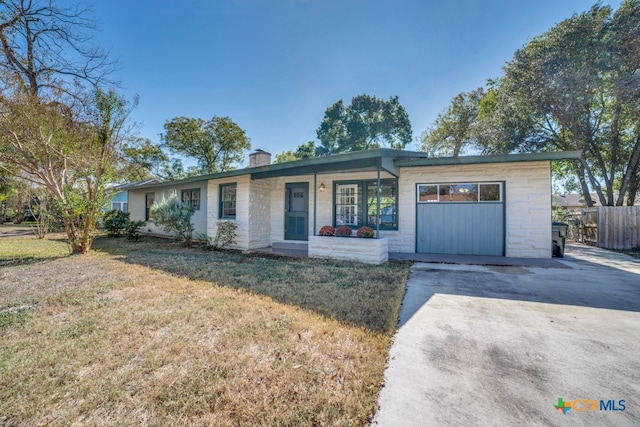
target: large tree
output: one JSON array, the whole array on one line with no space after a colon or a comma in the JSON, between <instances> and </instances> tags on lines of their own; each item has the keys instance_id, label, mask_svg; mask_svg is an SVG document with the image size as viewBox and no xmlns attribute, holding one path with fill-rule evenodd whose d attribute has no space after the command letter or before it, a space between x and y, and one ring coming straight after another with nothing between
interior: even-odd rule
<instances>
[{"instance_id":1,"label":"large tree","mask_svg":"<svg viewBox=\"0 0 640 427\"><path fill-rule=\"evenodd\" d=\"M475 148L475 143L473 127L477 121L480 107L480 101L484 94L483 88L479 88L471 92L458 94L452 101L448 109L438 115L434 124L421 135L421 150L429 153L433 156L458 156L464 153L465 149L470 148Z\"/></svg>"},{"instance_id":2,"label":"large tree","mask_svg":"<svg viewBox=\"0 0 640 427\"><path fill-rule=\"evenodd\" d=\"M173 153L195 159L198 164L198 173L203 174L222 172L234 169L236 165L244 161L246 151L251 148L250 140L242 129L228 117L215 117L208 121L198 118L177 117L165 123L165 133L162 137L164 145Z\"/></svg>"},{"instance_id":3,"label":"large tree","mask_svg":"<svg viewBox=\"0 0 640 427\"><path fill-rule=\"evenodd\" d=\"M45 102L27 93L18 92L11 98L0 97L0 168L8 173L46 189L57 204L72 253L87 253L90 249L100 211L105 204L107 192L106 185L116 180L116 173L121 160L122 147L128 137L126 122L130 109L113 91L105 92L98 90L80 106L73 108L54 102Z\"/></svg>"},{"instance_id":4,"label":"large tree","mask_svg":"<svg viewBox=\"0 0 640 427\"><path fill-rule=\"evenodd\" d=\"M353 98L351 104L345 107L343 101L339 100L326 110L323 120L317 131L317 137L321 142L321 146L317 148L320 155L363 150L382 147L402 149L412 141L412 132L409 117L404 107L400 104L397 96L386 101L364 94Z\"/></svg>"},{"instance_id":5,"label":"large tree","mask_svg":"<svg viewBox=\"0 0 640 427\"><path fill-rule=\"evenodd\" d=\"M115 67L115 63L109 60L107 53L94 43L93 35L97 26L90 16L90 9L79 4L71 5L50 0L1 0L0 5L0 77L3 81L2 91L12 91L18 88L33 97L52 96L59 96L61 92L70 92L74 87L70 82L87 83L91 86L103 86L109 82L109 76Z\"/></svg>"},{"instance_id":6,"label":"large tree","mask_svg":"<svg viewBox=\"0 0 640 427\"><path fill-rule=\"evenodd\" d=\"M114 66L105 53L93 43L95 25L88 15L89 9L49 0L4 0L0 5L0 168L8 174L46 189L57 205L73 253L86 253L90 249L98 214L104 202L106 184L116 179L114 172L121 163L122 145L129 133L125 125L130 109L111 89L100 89L107 83Z\"/></svg>"},{"instance_id":7,"label":"large tree","mask_svg":"<svg viewBox=\"0 0 640 427\"><path fill-rule=\"evenodd\" d=\"M287 150L275 156L274 163L281 163L303 159L312 158L316 156L317 148L314 141L309 141L306 143L298 146L296 150Z\"/></svg>"},{"instance_id":8,"label":"large tree","mask_svg":"<svg viewBox=\"0 0 640 427\"><path fill-rule=\"evenodd\" d=\"M583 150L582 158L570 164L584 196L595 190L601 205L622 205L625 197L632 204L638 189L640 150L640 0L625 0L615 12L608 6L596 4L589 11L575 15L561 22L516 52L513 59L504 66L504 76L490 84L479 102L478 113L471 127L471 135L462 146L474 147L485 153L524 151ZM592 198L584 197L590 206Z\"/></svg>"}]
</instances>

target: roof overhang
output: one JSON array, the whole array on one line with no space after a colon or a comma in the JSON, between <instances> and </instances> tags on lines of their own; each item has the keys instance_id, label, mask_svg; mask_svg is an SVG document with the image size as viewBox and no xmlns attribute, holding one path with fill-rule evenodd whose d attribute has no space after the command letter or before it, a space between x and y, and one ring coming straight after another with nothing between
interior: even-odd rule
<instances>
[{"instance_id":1,"label":"roof overhang","mask_svg":"<svg viewBox=\"0 0 640 427\"><path fill-rule=\"evenodd\" d=\"M249 175L252 180L286 176L292 176L334 173L352 171L385 171L394 176L399 177L399 168L404 167L451 165L522 162L580 159L581 151L576 151L541 153L525 153L501 155L446 157L437 158L433 157L428 157L427 153L410 151L387 149L374 149L369 150L318 157L294 161L242 169L200 176L179 180L139 185L134 188L153 188L169 186Z\"/></svg>"},{"instance_id":2,"label":"roof overhang","mask_svg":"<svg viewBox=\"0 0 640 427\"><path fill-rule=\"evenodd\" d=\"M497 163L526 162L568 160L573 160L581 158L581 151L566 151L562 152L524 153L497 155L483 155L450 157L435 157L427 158L423 157L415 158L407 157L395 159L393 164L397 167L431 166L450 165L478 164Z\"/></svg>"},{"instance_id":3,"label":"roof overhang","mask_svg":"<svg viewBox=\"0 0 640 427\"><path fill-rule=\"evenodd\" d=\"M318 157L314 158L265 166L261 168L253 168L261 170L251 172L251 179L261 179L282 176L292 176L297 175L320 174L334 172L359 170L363 171L370 170L370 171L383 170L395 176L400 175L397 168L393 163L393 159L398 155L398 150L376 149L357 152Z\"/></svg>"}]
</instances>

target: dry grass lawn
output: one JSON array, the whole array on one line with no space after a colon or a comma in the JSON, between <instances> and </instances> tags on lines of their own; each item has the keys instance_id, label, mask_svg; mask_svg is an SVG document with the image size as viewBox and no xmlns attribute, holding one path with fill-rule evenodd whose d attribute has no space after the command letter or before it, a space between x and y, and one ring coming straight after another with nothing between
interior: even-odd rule
<instances>
[{"instance_id":1,"label":"dry grass lawn","mask_svg":"<svg viewBox=\"0 0 640 427\"><path fill-rule=\"evenodd\" d=\"M0 242L0 425L241 425L322 426L365 425L375 409L376 399L409 267L391 263L376 267L340 262L253 256L230 252L222 253L180 248L170 242L150 239L133 244L122 239L98 239L94 252L85 256L63 256L64 242L23 237L1 237Z\"/></svg>"}]
</instances>

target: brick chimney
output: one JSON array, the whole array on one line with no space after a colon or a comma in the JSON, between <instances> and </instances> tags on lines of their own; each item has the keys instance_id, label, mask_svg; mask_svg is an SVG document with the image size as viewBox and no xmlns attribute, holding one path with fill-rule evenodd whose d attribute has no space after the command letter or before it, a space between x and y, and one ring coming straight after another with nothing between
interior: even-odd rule
<instances>
[{"instance_id":1,"label":"brick chimney","mask_svg":"<svg viewBox=\"0 0 640 427\"><path fill-rule=\"evenodd\" d=\"M257 150L249 155L249 167L254 167L270 165L271 163L271 154L261 149L257 149Z\"/></svg>"}]
</instances>

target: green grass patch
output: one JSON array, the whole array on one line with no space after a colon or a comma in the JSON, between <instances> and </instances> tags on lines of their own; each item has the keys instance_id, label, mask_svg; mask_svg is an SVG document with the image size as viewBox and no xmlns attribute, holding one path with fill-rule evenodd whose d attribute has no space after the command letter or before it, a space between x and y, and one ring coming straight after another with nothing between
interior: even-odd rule
<instances>
[{"instance_id":1,"label":"green grass patch","mask_svg":"<svg viewBox=\"0 0 640 427\"><path fill-rule=\"evenodd\" d=\"M69 249L66 241L61 240L39 239L30 236L28 237L0 237L0 267L19 265L24 265L69 256Z\"/></svg>"},{"instance_id":2,"label":"green grass patch","mask_svg":"<svg viewBox=\"0 0 640 427\"><path fill-rule=\"evenodd\" d=\"M7 311L0 313L0 330L5 327L21 324L25 322L30 313L31 308L29 307L20 309Z\"/></svg>"}]
</instances>

